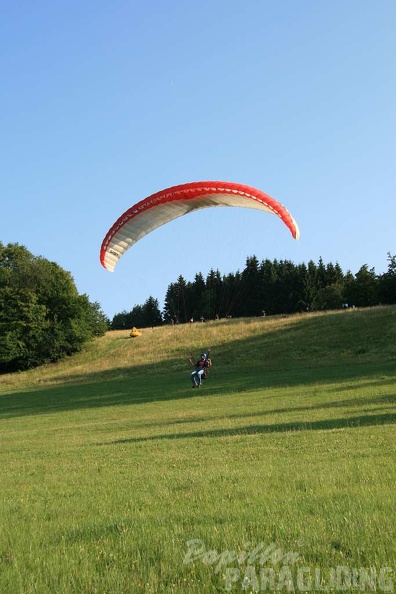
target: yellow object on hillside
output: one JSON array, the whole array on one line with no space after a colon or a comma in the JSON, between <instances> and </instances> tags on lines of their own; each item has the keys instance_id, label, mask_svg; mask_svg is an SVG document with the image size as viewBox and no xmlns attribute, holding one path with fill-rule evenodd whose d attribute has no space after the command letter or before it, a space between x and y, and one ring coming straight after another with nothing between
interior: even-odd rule
<instances>
[{"instance_id":1,"label":"yellow object on hillside","mask_svg":"<svg viewBox=\"0 0 396 594\"><path fill-rule=\"evenodd\" d=\"M130 333L130 336L133 337L138 337L142 335L142 332L135 327L133 327Z\"/></svg>"}]
</instances>

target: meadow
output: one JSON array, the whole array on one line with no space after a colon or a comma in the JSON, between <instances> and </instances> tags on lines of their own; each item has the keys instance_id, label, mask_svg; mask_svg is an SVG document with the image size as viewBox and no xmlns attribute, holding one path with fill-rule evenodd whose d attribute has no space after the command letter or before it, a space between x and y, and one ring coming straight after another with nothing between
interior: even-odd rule
<instances>
[{"instance_id":1,"label":"meadow","mask_svg":"<svg viewBox=\"0 0 396 594\"><path fill-rule=\"evenodd\" d=\"M141 338L129 338L129 331L113 331L91 343L82 353L62 362L21 373L0 376L1 463L0 468L0 592L6 594L205 594L221 592L393 591L396 583L395 483L396 306L238 320L226 320L144 329ZM214 364L201 390L191 390L189 356L210 348Z\"/></svg>"}]
</instances>

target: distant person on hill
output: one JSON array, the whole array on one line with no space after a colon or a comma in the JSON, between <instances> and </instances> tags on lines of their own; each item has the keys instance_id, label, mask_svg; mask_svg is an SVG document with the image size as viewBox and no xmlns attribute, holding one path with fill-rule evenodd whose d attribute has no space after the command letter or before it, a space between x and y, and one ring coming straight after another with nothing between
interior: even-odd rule
<instances>
[{"instance_id":1,"label":"distant person on hill","mask_svg":"<svg viewBox=\"0 0 396 594\"><path fill-rule=\"evenodd\" d=\"M189 361L195 368L195 369L191 374L192 388L199 388L202 384L202 379L206 379L207 369L212 366L212 362L207 353L202 353L200 359L195 363L193 362L192 355Z\"/></svg>"}]
</instances>

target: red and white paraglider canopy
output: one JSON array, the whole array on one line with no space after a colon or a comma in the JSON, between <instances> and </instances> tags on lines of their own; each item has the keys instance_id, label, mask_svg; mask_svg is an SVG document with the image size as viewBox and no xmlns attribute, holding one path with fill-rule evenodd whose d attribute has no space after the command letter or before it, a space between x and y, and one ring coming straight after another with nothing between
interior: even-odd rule
<instances>
[{"instance_id":1,"label":"red and white paraglider canopy","mask_svg":"<svg viewBox=\"0 0 396 594\"><path fill-rule=\"evenodd\" d=\"M215 181L203 181L184 184L165 189L150 196L134 205L121 215L107 233L102 243L100 254L100 261L107 270L113 271L120 257L133 245L143 237L160 226L174 219L199 209L218 206L241 207L256 209L277 215L286 225L295 239L299 239L299 229L297 223L285 207L273 198L258 189L238 183Z\"/></svg>"}]
</instances>

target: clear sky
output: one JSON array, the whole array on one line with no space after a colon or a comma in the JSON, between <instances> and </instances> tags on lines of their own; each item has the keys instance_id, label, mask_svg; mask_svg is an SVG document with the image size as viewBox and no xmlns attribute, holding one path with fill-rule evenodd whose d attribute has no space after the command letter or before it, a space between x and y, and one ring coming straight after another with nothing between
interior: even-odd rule
<instances>
[{"instance_id":1,"label":"clear sky","mask_svg":"<svg viewBox=\"0 0 396 594\"><path fill-rule=\"evenodd\" d=\"M162 303L167 287L181 274L190 281L198 271L206 275L212 267L226 273L243 269L247 256L255 255L260 259L289 259L296 263L324 260L356 273L364 263L379 273L387 271L387 253L396 254L396 123L396 4L394 0L216 0L79 1L75 0L3 2L0 20L0 242L21 244L34 254L52 260L71 273L79 292L100 303L108 317L142 303L151 295ZM182 217L145 237L122 258L112 274L99 265L100 243L115 220L136 202L157 191L179 183L211 179L236 181L260 188L284 204L298 222L302 236L297 243L278 217L246 209L210 209Z\"/></svg>"}]
</instances>

